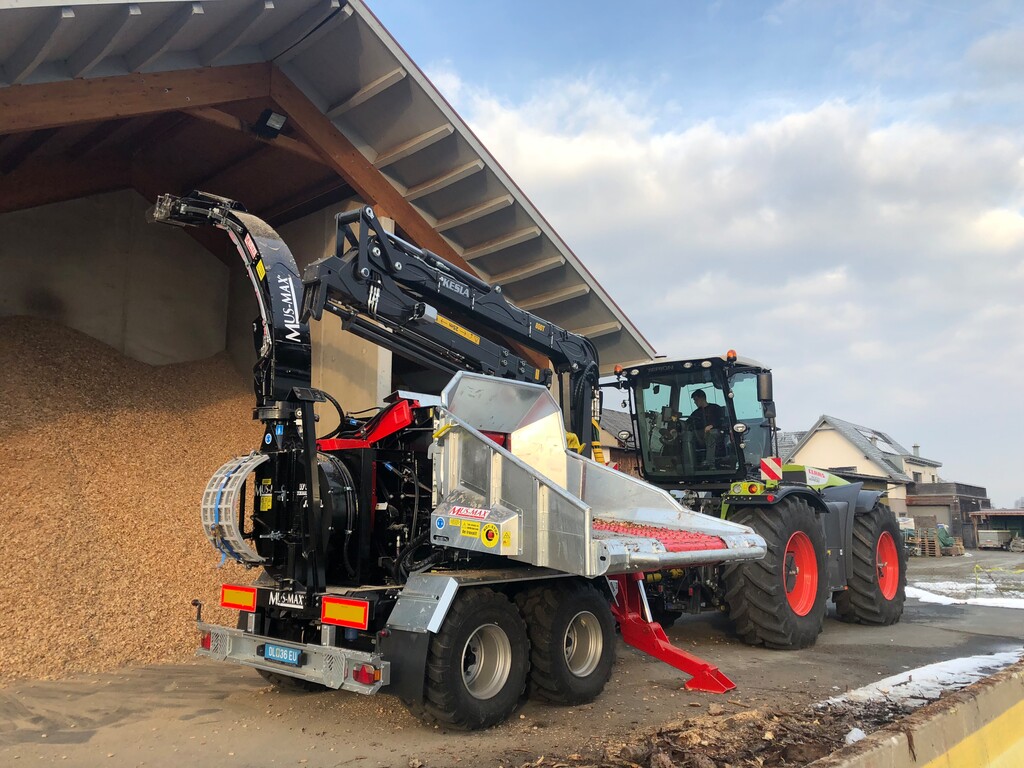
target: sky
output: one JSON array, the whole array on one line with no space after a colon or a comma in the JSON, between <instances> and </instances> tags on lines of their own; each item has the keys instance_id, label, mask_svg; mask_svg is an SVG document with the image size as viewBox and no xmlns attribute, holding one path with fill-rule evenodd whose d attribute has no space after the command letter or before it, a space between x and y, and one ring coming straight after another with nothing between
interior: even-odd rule
<instances>
[{"instance_id":1,"label":"sky","mask_svg":"<svg viewBox=\"0 0 1024 768\"><path fill-rule=\"evenodd\" d=\"M1024 491L1024 183L1024 2L882 1L683 2L372 0L370 7L661 355L689 358L736 349L773 367L780 427L805 431L824 413L886 432L906 447L919 442L922 456L940 461L942 479L987 487L994 506L1010 506Z\"/></svg>"}]
</instances>

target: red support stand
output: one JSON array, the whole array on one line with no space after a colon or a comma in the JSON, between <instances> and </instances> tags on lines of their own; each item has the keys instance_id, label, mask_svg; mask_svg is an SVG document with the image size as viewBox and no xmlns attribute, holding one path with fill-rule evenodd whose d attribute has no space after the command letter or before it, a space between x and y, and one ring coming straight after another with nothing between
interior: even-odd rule
<instances>
[{"instance_id":1,"label":"red support stand","mask_svg":"<svg viewBox=\"0 0 1024 768\"><path fill-rule=\"evenodd\" d=\"M633 573L609 577L618 584L618 593L611 609L620 625L623 639L626 643L690 675L691 679L685 685L686 689L714 693L724 693L735 688L735 684L715 666L672 645L660 624L646 619L647 613L641 582L643 573Z\"/></svg>"}]
</instances>

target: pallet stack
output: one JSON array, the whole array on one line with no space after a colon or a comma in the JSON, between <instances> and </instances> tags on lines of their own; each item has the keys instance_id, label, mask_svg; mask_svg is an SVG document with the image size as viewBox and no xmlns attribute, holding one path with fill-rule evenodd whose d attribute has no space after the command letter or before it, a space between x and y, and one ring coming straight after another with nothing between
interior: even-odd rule
<instances>
[{"instance_id":1,"label":"pallet stack","mask_svg":"<svg viewBox=\"0 0 1024 768\"><path fill-rule=\"evenodd\" d=\"M928 557L942 557L942 552L938 537L938 533L936 528L917 528L918 544L921 556Z\"/></svg>"}]
</instances>

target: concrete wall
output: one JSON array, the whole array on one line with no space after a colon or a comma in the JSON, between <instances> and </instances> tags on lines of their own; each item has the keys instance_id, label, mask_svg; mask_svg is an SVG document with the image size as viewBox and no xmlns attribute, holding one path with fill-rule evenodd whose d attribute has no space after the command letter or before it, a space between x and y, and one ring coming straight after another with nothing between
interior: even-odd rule
<instances>
[{"instance_id":1,"label":"concrete wall","mask_svg":"<svg viewBox=\"0 0 1024 768\"><path fill-rule=\"evenodd\" d=\"M91 335L132 358L155 365L201 359L227 350L243 376L249 378L255 357L251 324L258 314L254 293L239 258L225 238L226 265L179 228L146 223L147 201L132 190L126 190L0 215L0 261L6 281L0 296L0 315L30 315L48 318ZM312 325L313 385L332 393L347 410L356 411L378 405L391 390L391 354L342 330L340 318L330 315ZM280 232L301 267L333 251L336 232L334 218L340 207L325 209L284 226ZM321 409L321 434L332 429L337 423L333 406Z\"/></svg>"},{"instance_id":2,"label":"concrete wall","mask_svg":"<svg viewBox=\"0 0 1024 768\"><path fill-rule=\"evenodd\" d=\"M147 201L133 191L126 190L0 215L0 261L5 281L0 297L0 315L27 315L45 317L93 336L132 358L156 365L200 359L224 350L229 270L182 230L146 223Z\"/></svg>"}]
</instances>

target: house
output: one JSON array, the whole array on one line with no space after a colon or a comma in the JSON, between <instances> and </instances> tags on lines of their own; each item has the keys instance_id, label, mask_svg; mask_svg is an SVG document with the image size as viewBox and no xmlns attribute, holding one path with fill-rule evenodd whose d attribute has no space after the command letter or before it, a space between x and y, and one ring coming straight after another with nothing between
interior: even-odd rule
<instances>
[{"instance_id":1,"label":"house","mask_svg":"<svg viewBox=\"0 0 1024 768\"><path fill-rule=\"evenodd\" d=\"M867 489L887 490L890 507L899 515L907 515L907 489L913 483L939 483L937 472L942 463L919 456L919 445L910 452L886 433L823 414L811 429L804 433L788 453L783 450L783 459L788 462L820 467L853 482L862 482Z\"/></svg>"}]
</instances>

